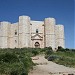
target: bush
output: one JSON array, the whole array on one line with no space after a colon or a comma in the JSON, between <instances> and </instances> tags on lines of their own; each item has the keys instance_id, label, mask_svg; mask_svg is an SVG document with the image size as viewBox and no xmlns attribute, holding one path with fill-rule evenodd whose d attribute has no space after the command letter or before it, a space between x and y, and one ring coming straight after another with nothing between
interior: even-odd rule
<instances>
[{"instance_id":1,"label":"bush","mask_svg":"<svg viewBox=\"0 0 75 75\"><path fill-rule=\"evenodd\" d=\"M11 49L7 48L9 49L0 49L0 74L4 74L5 75L5 74L10 75L28 75L29 70L32 69L34 64L33 63L31 57L30 59L30 55L33 53L30 51L30 48L26 49L28 48L24 48L18 49L19 48ZM29 51L28 52L28 50L29 50Z\"/></svg>"},{"instance_id":2,"label":"bush","mask_svg":"<svg viewBox=\"0 0 75 75\"><path fill-rule=\"evenodd\" d=\"M17 71L13 71L9 74L12 75L18 75L18 72Z\"/></svg>"},{"instance_id":3,"label":"bush","mask_svg":"<svg viewBox=\"0 0 75 75\"><path fill-rule=\"evenodd\" d=\"M50 55L54 52L51 50L46 50L45 54L48 55Z\"/></svg>"},{"instance_id":4,"label":"bush","mask_svg":"<svg viewBox=\"0 0 75 75\"><path fill-rule=\"evenodd\" d=\"M23 73L20 75L29 75L27 73Z\"/></svg>"},{"instance_id":5,"label":"bush","mask_svg":"<svg viewBox=\"0 0 75 75\"><path fill-rule=\"evenodd\" d=\"M19 61L16 55L12 53L4 53L6 54L1 54L0 57L0 61L6 62L9 63L18 62Z\"/></svg>"},{"instance_id":6,"label":"bush","mask_svg":"<svg viewBox=\"0 0 75 75\"><path fill-rule=\"evenodd\" d=\"M34 54L35 57L36 55L40 53L36 50L34 50L33 49L32 54Z\"/></svg>"},{"instance_id":7,"label":"bush","mask_svg":"<svg viewBox=\"0 0 75 75\"><path fill-rule=\"evenodd\" d=\"M45 59L46 59L51 55L45 55Z\"/></svg>"},{"instance_id":8,"label":"bush","mask_svg":"<svg viewBox=\"0 0 75 75\"><path fill-rule=\"evenodd\" d=\"M50 47L46 47L43 49L48 50L52 50L52 49L51 45Z\"/></svg>"},{"instance_id":9,"label":"bush","mask_svg":"<svg viewBox=\"0 0 75 75\"><path fill-rule=\"evenodd\" d=\"M52 61L58 64L64 65L70 67L74 67L75 69L75 53L70 49L65 50L64 48L65 51L59 51L55 52L50 55L46 55L45 58L46 58L50 61Z\"/></svg>"},{"instance_id":10,"label":"bush","mask_svg":"<svg viewBox=\"0 0 75 75\"><path fill-rule=\"evenodd\" d=\"M49 56L48 59L47 57L48 61L53 61L59 57L57 56L51 55L53 56Z\"/></svg>"},{"instance_id":11,"label":"bush","mask_svg":"<svg viewBox=\"0 0 75 75\"><path fill-rule=\"evenodd\" d=\"M60 51L65 52L66 50L60 46L59 45L57 51Z\"/></svg>"}]
</instances>

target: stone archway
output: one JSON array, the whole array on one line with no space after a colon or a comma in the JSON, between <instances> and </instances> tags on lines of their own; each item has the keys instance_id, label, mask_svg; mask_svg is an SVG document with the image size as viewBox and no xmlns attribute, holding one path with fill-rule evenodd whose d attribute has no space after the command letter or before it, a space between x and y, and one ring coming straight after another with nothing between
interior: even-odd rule
<instances>
[{"instance_id":1,"label":"stone archway","mask_svg":"<svg viewBox=\"0 0 75 75\"><path fill-rule=\"evenodd\" d=\"M40 48L40 46L39 42L35 42L35 48Z\"/></svg>"}]
</instances>

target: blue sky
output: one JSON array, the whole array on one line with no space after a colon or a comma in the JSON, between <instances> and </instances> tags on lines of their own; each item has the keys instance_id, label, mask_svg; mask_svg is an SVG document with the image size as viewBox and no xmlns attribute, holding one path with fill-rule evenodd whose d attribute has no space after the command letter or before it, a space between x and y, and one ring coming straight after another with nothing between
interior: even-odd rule
<instances>
[{"instance_id":1,"label":"blue sky","mask_svg":"<svg viewBox=\"0 0 75 75\"><path fill-rule=\"evenodd\" d=\"M12 23L13 23L18 21L18 17L21 15L26 15L30 16L32 20L44 20L44 18L51 17L55 18L57 23L55 24L63 24L65 28L65 39L66 45L65 43L66 48L75 48L74 41L75 41L74 38L74 4L75 0L0 0L0 21L8 21Z\"/></svg>"}]
</instances>

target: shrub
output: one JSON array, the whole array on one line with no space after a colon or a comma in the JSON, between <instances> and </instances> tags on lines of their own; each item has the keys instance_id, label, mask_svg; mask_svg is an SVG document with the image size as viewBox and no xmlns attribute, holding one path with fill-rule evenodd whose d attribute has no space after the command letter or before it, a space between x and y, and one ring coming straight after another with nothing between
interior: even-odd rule
<instances>
[{"instance_id":1,"label":"shrub","mask_svg":"<svg viewBox=\"0 0 75 75\"><path fill-rule=\"evenodd\" d=\"M18 75L18 72L17 71L13 71L9 74L12 75Z\"/></svg>"},{"instance_id":2,"label":"shrub","mask_svg":"<svg viewBox=\"0 0 75 75\"><path fill-rule=\"evenodd\" d=\"M65 52L66 50L60 46L59 45L57 51L60 51Z\"/></svg>"},{"instance_id":3,"label":"shrub","mask_svg":"<svg viewBox=\"0 0 75 75\"><path fill-rule=\"evenodd\" d=\"M51 45L50 47L46 47L43 49L48 50L52 50L52 49Z\"/></svg>"},{"instance_id":4,"label":"shrub","mask_svg":"<svg viewBox=\"0 0 75 75\"><path fill-rule=\"evenodd\" d=\"M47 58L48 60L49 61L53 61L59 57L57 56L52 55Z\"/></svg>"},{"instance_id":5,"label":"shrub","mask_svg":"<svg viewBox=\"0 0 75 75\"><path fill-rule=\"evenodd\" d=\"M70 49L66 48L65 51L70 51Z\"/></svg>"},{"instance_id":6,"label":"shrub","mask_svg":"<svg viewBox=\"0 0 75 75\"><path fill-rule=\"evenodd\" d=\"M36 55L40 53L36 50L33 50L32 53L33 54L36 56Z\"/></svg>"},{"instance_id":7,"label":"shrub","mask_svg":"<svg viewBox=\"0 0 75 75\"><path fill-rule=\"evenodd\" d=\"M51 50L46 50L45 54L48 55L50 55L54 52Z\"/></svg>"},{"instance_id":8,"label":"shrub","mask_svg":"<svg viewBox=\"0 0 75 75\"><path fill-rule=\"evenodd\" d=\"M12 53L4 53L6 54L1 54L0 57L0 61L6 62L9 63L18 62L19 61L16 55Z\"/></svg>"},{"instance_id":9,"label":"shrub","mask_svg":"<svg viewBox=\"0 0 75 75\"><path fill-rule=\"evenodd\" d=\"M17 49L19 48L11 49L7 48L9 49L0 49L0 74L4 74L5 75L5 74L10 75L28 75L29 70L33 68L33 63L31 57L30 59L30 54L32 54L32 51L27 51L31 49L27 48L29 49L25 48Z\"/></svg>"},{"instance_id":10,"label":"shrub","mask_svg":"<svg viewBox=\"0 0 75 75\"><path fill-rule=\"evenodd\" d=\"M20 75L29 75L27 73L23 73Z\"/></svg>"},{"instance_id":11,"label":"shrub","mask_svg":"<svg viewBox=\"0 0 75 75\"><path fill-rule=\"evenodd\" d=\"M50 55L45 55L45 59L47 59L49 56Z\"/></svg>"}]
</instances>

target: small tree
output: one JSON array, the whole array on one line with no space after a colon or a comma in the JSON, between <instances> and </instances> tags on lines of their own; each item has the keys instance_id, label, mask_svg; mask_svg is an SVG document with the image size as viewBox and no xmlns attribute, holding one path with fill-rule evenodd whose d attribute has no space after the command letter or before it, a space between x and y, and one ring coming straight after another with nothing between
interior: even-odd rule
<instances>
[{"instance_id":1,"label":"small tree","mask_svg":"<svg viewBox=\"0 0 75 75\"><path fill-rule=\"evenodd\" d=\"M62 47L60 46L59 45L57 51L62 51L62 52L66 50Z\"/></svg>"}]
</instances>

